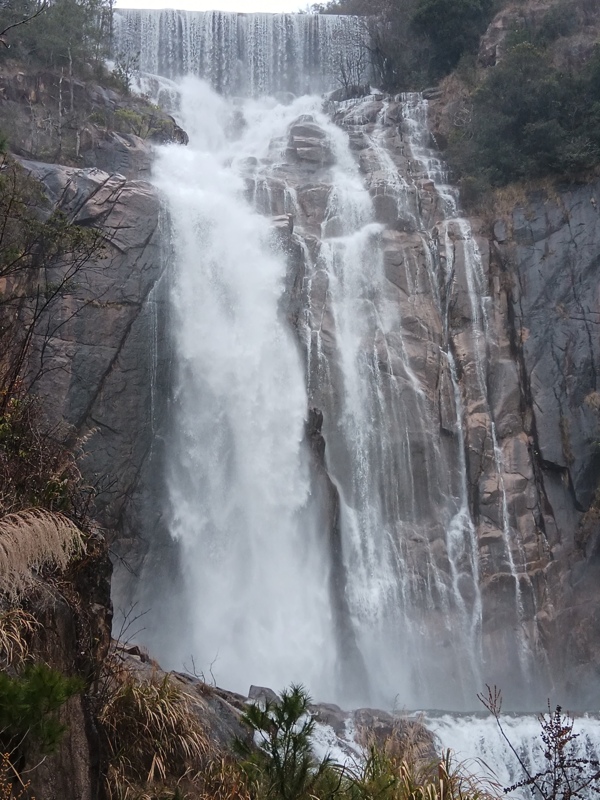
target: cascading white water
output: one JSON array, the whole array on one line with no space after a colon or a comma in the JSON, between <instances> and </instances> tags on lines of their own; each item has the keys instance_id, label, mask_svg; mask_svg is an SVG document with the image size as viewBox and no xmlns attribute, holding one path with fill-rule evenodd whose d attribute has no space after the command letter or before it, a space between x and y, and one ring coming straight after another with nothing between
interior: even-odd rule
<instances>
[{"instance_id":1,"label":"cascading white water","mask_svg":"<svg viewBox=\"0 0 600 800\"><path fill-rule=\"evenodd\" d=\"M190 137L190 145L159 148L154 176L171 218L173 259L172 301L177 372L169 453L169 530L181 544L183 615L172 619L168 653L160 650L161 633L152 640L163 662L177 669L190 662L224 686L244 692L252 682L279 688L292 681L304 682L317 698L344 704L469 709L487 676L482 632L484 612L477 531L471 516L465 447L468 413L485 416L497 489L503 572L511 579L509 661L516 655L522 683L534 654L523 631L520 572L524 563L513 533L505 487L503 458L487 396L488 288L473 232L457 211L456 193L444 183L441 164L427 147L426 107L421 97L406 97L398 126L387 119L396 99L369 99L344 106L343 127L333 123L318 96L248 99L263 92L332 86L336 31L350 31L348 47L355 47L352 24L329 18L170 12L121 12L116 38L140 49L142 67L170 76L192 69L226 93L245 92L246 100L224 100L198 79L154 81ZM464 266L465 352L469 351L471 375L459 377L461 365L452 348L447 296L459 255ZM309 408L322 413L323 469L338 501L335 515L326 509L305 424ZM271 230L266 215L293 214L297 228L285 242ZM313 153L302 164L288 134L295 122L303 128L300 148ZM294 281L298 306L292 331L287 295ZM326 198L321 207L306 211L306 195L312 191ZM314 141L327 143L322 160L314 160ZM362 103L379 107L366 126ZM403 177L398 172L398 147L408 166Z\"/></svg>"},{"instance_id":2,"label":"cascading white water","mask_svg":"<svg viewBox=\"0 0 600 800\"><path fill-rule=\"evenodd\" d=\"M477 779L479 791L498 798L504 790L512 789L508 795L515 800L523 800L560 795L560 791L553 793L551 787L554 776L550 770L552 754L542 739L542 718L532 714L501 714L499 718L500 726L492 715L483 713L461 714L455 713L425 712L406 717L421 722L434 734L437 753L449 757L453 769L457 769L464 775ZM572 791L581 786L577 796L590 799L598 795L594 788L582 785L597 772L600 752L600 719L597 713L581 715L570 718L561 713L560 722L564 744L562 755L568 765L564 772L558 771L559 785L567 792L567 780ZM349 716L345 721L344 727L338 726L337 735L331 726L317 723L313 741L314 752L321 758L330 753L336 762L345 765L352 771L365 760L365 751L360 745L354 720ZM544 788L544 794L524 784L529 776L534 777L538 788ZM543 714L545 726L554 721L554 712Z\"/></svg>"},{"instance_id":3,"label":"cascading white water","mask_svg":"<svg viewBox=\"0 0 600 800\"><path fill-rule=\"evenodd\" d=\"M504 714L501 718L501 725L512 747L500 731L495 719L490 715L426 714L422 721L435 733L442 749L452 751L455 762L462 763L471 774L487 780L501 790L522 782L526 777L522 764L526 767L530 775L542 773L549 767L549 760L544 756L547 749L540 735L540 720L536 715ZM570 759L581 759L581 764L598 760L600 752L600 720L596 714L574 718L573 732L577 737L566 747L565 756ZM528 798L541 796L527 786L511 792L510 797ZM591 766L582 766L582 772L579 777L576 770L571 770L571 780L590 775L597 769ZM589 788L582 793L582 797L595 797L595 791Z\"/></svg>"},{"instance_id":4,"label":"cascading white water","mask_svg":"<svg viewBox=\"0 0 600 800\"><path fill-rule=\"evenodd\" d=\"M358 644L372 682L370 700L388 706L421 703L441 707L451 694L454 703L468 704L473 684L478 678L477 658L481 608L478 598L476 559L464 481L457 486L436 435L438 424L434 407L415 372L406 345L407 328L385 275L380 236L384 227L376 223L373 203L346 137L325 118L318 121L334 143L336 162L318 257L308 273L322 271L327 278L334 343L323 342L320 326L321 306L312 307L313 381L309 388L310 400L326 410L324 432L328 447L327 464L340 492L348 605ZM397 175L386 181L393 170L376 128L372 146L387 186L399 204L406 205L408 193ZM443 569L431 542L439 529L446 533L450 575ZM443 657L433 655L440 647ZM365 695L352 700L365 702Z\"/></svg>"},{"instance_id":5,"label":"cascading white water","mask_svg":"<svg viewBox=\"0 0 600 800\"><path fill-rule=\"evenodd\" d=\"M359 18L347 16L300 14L241 14L216 11L200 12L170 10L154 11L119 9L114 14L114 54L118 58L139 56L139 67L142 71L171 78L192 74L205 79L217 90L227 95L260 96L282 92L304 94L336 88L340 71L340 64L346 61L362 63L366 37L364 26Z\"/></svg>"},{"instance_id":6,"label":"cascading white water","mask_svg":"<svg viewBox=\"0 0 600 800\"><path fill-rule=\"evenodd\" d=\"M169 663L179 665L192 655L198 667L207 671L210 665L222 684L245 692L250 680L279 688L292 680L303 681L323 693L332 692L335 673L332 622L327 586L329 565L309 503L309 474L302 440L307 401L299 353L279 309L287 262L271 237L268 222L246 202L244 181L229 166L235 155L261 155L273 136L307 105L306 99L291 108L266 104L248 111L254 122L234 143L230 137L232 108L200 81L189 78L181 86L182 120L190 136L189 147L162 147L155 163L154 180L164 195L172 222L172 241L176 264L172 294L178 367L175 406L177 431L169 478L173 536L180 541L184 557L185 599L190 613L179 638L180 652L169 652Z\"/></svg>"},{"instance_id":7,"label":"cascading white water","mask_svg":"<svg viewBox=\"0 0 600 800\"><path fill-rule=\"evenodd\" d=\"M425 176L433 181L438 195L442 201L444 213L440 226L445 256L445 280L449 283L455 280L464 280L471 323L470 328L471 347L474 355L475 377L472 387L467 387L467 399L473 412L483 413L489 416L488 424L499 497L500 526L504 547L506 569L513 580L515 628L514 646L520 673L519 679L526 687L532 677L535 659L534 647L525 632L524 613L520 577L513 551L517 553L523 580L529 580L523 569L524 561L521 545L511 526L505 484L503 456L496 430L496 426L487 397L488 348L492 345L488 315L490 300L481 257L470 223L459 214L457 190L448 185L443 163L429 148L427 103L420 94L407 94L403 96L404 118L408 143L413 157ZM455 254L457 247L461 250L464 275L456 275Z\"/></svg>"},{"instance_id":8,"label":"cascading white water","mask_svg":"<svg viewBox=\"0 0 600 800\"><path fill-rule=\"evenodd\" d=\"M450 691L453 704L468 705L473 685L479 683L478 660L481 610L464 474L454 475L449 463L464 459L459 439L443 448L436 437L437 413L421 383L405 344L406 332L386 280L381 243L383 226L375 222L373 202L350 149L347 135L322 112L319 97L304 97L287 106L268 101L226 102L197 80L187 79L181 87L181 122L190 135L190 146L161 148L154 178L165 197L172 221L175 274L173 297L179 367L175 405L176 425L169 481L173 536L181 542L185 575L186 630L168 656L173 667L191 659L206 673L210 664L220 683L243 691L249 682L278 686L302 679L317 696L342 702L443 706ZM305 389L302 361L279 309L287 261L251 201L269 209L274 203L272 184L286 158L287 128L308 113L329 139L335 159L320 243L316 250L299 230L308 286L322 274L328 282L328 311L333 323L333 340L324 340L317 318L322 310L309 304L306 333L298 332L307 345L309 386ZM302 430L308 404L323 408L328 470L340 493L346 616L369 681L340 681L344 666L330 590L331 556L321 508L312 496ZM250 162L255 165L251 196L239 170ZM293 188L283 191L283 211L294 211L297 202ZM391 169L382 144L376 143L383 171ZM434 292L431 274L419 277L425 291ZM445 536L447 559L431 538Z\"/></svg>"}]
</instances>

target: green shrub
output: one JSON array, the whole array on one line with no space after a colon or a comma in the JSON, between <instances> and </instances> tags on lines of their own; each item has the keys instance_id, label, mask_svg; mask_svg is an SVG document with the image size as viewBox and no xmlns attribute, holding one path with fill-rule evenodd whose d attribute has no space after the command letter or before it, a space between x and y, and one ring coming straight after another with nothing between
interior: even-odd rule
<instances>
[{"instance_id":1,"label":"green shrub","mask_svg":"<svg viewBox=\"0 0 600 800\"><path fill-rule=\"evenodd\" d=\"M448 151L448 159L455 174L472 187L474 181L500 187L512 181L525 181L549 176L572 178L595 168L600 162L600 48L577 74L554 68L546 50L529 42L521 42L510 49L501 63L489 71L483 83L472 95L473 112L470 127L455 132Z\"/></svg>"},{"instance_id":2,"label":"green shrub","mask_svg":"<svg viewBox=\"0 0 600 800\"><path fill-rule=\"evenodd\" d=\"M569 36L575 32L577 27L577 17L573 10L571 3L563 1L552 7L545 14L538 29L533 35L536 43L542 45L547 45L553 42L559 38Z\"/></svg>"},{"instance_id":3,"label":"green shrub","mask_svg":"<svg viewBox=\"0 0 600 800\"><path fill-rule=\"evenodd\" d=\"M327 789L337 783L328 776L332 763L328 757L318 762L312 754L311 739L316 724L308 712L311 699L302 685L293 685L282 692L280 701L266 700L263 704L250 705L241 718L252 729L259 744L258 750L242 740L237 740L237 750L244 758L243 769L261 797L283 800L300 800L304 798L329 796Z\"/></svg>"},{"instance_id":4,"label":"green shrub","mask_svg":"<svg viewBox=\"0 0 600 800\"><path fill-rule=\"evenodd\" d=\"M121 132L132 133L137 135L141 135L143 124L143 118L141 114L128 109L118 109L115 113L115 122L117 127Z\"/></svg>"},{"instance_id":5,"label":"green shrub","mask_svg":"<svg viewBox=\"0 0 600 800\"><path fill-rule=\"evenodd\" d=\"M59 710L69 699L83 690L84 686L82 679L68 677L44 664L27 664L18 676L13 677L4 672L0 672L0 745L2 752L17 753L22 761L31 747L43 754L54 752L67 727L59 720Z\"/></svg>"},{"instance_id":6,"label":"green shrub","mask_svg":"<svg viewBox=\"0 0 600 800\"><path fill-rule=\"evenodd\" d=\"M412 19L412 25L415 30L427 36L433 44L431 71L431 77L441 76L451 71L456 65L464 53L477 51L479 39L493 15L494 7L494 0L418 0Z\"/></svg>"}]
</instances>

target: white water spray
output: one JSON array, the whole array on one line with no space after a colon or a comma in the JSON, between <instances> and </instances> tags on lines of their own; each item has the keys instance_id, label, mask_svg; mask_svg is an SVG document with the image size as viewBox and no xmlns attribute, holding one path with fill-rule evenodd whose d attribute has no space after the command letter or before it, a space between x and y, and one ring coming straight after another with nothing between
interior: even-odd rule
<instances>
[{"instance_id":1,"label":"white water spray","mask_svg":"<svg viewBox=\"0 0 600 800\"><path fill-rule=\"evenodd\" d=\"M329 562L319 540L308 500L309 474L302 442L307 402L300 356L279 309L287 263L271 236L268 221L256 213L245 198L245 183L229 166L234 155L259 156L277 128L289 124L280 107L264 107L258 123L233 144L231 140L231 108L200 81L189 78L182 83L182 116L191 141L186 149L174 145L160 150L155 167L155 182L165 196L172 221L172 241L176 265L172 297L178 365L175 407L178 428L169 479L173 536L181 542L188 620L179 637L181 651L169 653L173 665L193 655L196 666L208 672L209 664L221 684L245 692L249 681L281 687L293 680L305 682L324 695L331 691L335 668L331 644L333 636L328 589ZM287 114L297 117L298 109L288 109Z\"/></svg>"},{"instance_id":2,"label":"white water spray","mask_svg":"<svg viewBox=\"0 0 600 800\"><path fill-rule=\"evenodd\" d=\"M435 733L442 749L450 749L456 762L462 763L471 774L489 781L501 790L522 782L526 777L523 764L532 776L546 771L550 762L545 756L547 749L540 735L540 719L532 714L502 714L501 721L504 737L492 715L460 714L426 714L422 720L430 730ZM565 757L572 759L581 759L582 772L576 779L576 770L572 771L570 777L576 780L597 770L593 765L583 766L584 762L597 761L600 753L600 720L597 713L575 717L573 731L577 736L566 748ZM522 800L541 796L526 786L511 792L509 796ZM582 792L583 797L593 798L596 793L589 787Z\"/></svg>"}]
</instances>

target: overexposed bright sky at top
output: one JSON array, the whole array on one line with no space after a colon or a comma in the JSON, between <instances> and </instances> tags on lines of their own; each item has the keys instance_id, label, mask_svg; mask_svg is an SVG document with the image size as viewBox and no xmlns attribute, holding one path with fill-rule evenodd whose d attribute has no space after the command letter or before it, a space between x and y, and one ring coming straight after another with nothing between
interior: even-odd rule
<instances>
[{"instance_id":1,"label":"overexposed bright sky at top","mask_svg":"<svg viewBox=\"0 0 600 800\"><path fill-rule=\"evenodd\" d=\"M157 9L168 8L173 8L199 11L214 10L244 12L248 13L259 12L270 12L275 13L294 12L307 6L306 0L117 0L116 6L123 8Z\"/></svg>"}]
</instances>

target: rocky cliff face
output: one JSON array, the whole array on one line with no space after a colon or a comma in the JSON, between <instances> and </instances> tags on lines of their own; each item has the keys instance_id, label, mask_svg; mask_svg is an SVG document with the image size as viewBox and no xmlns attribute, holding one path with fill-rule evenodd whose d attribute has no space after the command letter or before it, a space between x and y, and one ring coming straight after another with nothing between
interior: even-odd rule
<instances>
[{"instance_id":1,"label":"rocky cliff face","mask_svg":"<svg viewBox=\"0 0 600 800\"><path fill-rule=\"evenodd\" d=\"M469 503L475 527L480 593L484 677L489 681L520 686L511 699L515 705L542 700L550 690L574 704L585 706L598 669L598 625L592 612L597 576L598 399L596 384L600 343L597 330L600 235L596 185L570 189L551 198L537 197L489 230L482 222L447 215L452 196L443 184L434 152L415 134L414 115L396 99L375 97L331 109L339 126L346 131L382 228L377 244L383 249L386 299L396 308L397 321L376 343L378 374L397 375L412 371L426 397L429 428L421 431L413 416L423 412L414 390L404 386L401 400L413 415L411 423L380 431L401 449L408 435L414 479L415 538L407 543L411 567L424 582L432 568L450 583L452 554L443 530L443 491L426 453L432 450L459 470L463 447ZM332 142L312 118L301 118L290 128L286 164L277 166L277 177L257 176L255 164L248 164L248 187L267 215L286 212L285 186L296 192L295 235L288 231L293 268L290 283L290 316L307 351L312 421L311 436L320 463L321 492L327 497L334 550L340 503L334 485L348 495L352 490L336 462L336 416L340 411L335 380L321 372L323 351L335 362L340 333L331 275L319 260L319 242L342 231L332 209ZM425 621L433 650L445 629L433 609ZM306 245L302 253L293 245L298 233ZM444 350L454 356L454 380ZM462 585L459 593L467 603L471 589ZM343 572L336 575L338 586L347 587ZM338 606L342 628L345 608Z\"/></svg>"},{"instance_id":2,"label":"rocky cliff face","mask_svg":"<svg viewBox=\"0 0 600 800\"><path fill-rule=\"evenodd\" d=\"M0 77L0 127L7 138L11 151L24 158L85 168L93 167L135 179L148 178L152 159L152 144L173 141L185 144L186 135L169 116L157 108L115 86L111 88L49 70L28 69L18 62L5 62Z\"/></svg>"},{"instance_id":3,"label":"rocky cliff face","mask_svg":"<svg viewBox=\"0 0 600 800\"><path fill-rule=\"evenodd\" d=\"M104 796L102 788L106 762L97 721L98 687L104 662L109 652L112 614L110 595L111 566L105 541L100 537L92 537L88 542L86 556L74 562L63 575L53 577L47 582L39 581L28 595L26 605L37 621L35 632L29 644L29 651L37 661L45 663L64 675L80 677L85 690L69 700L60 713L60 720L67 728L56 751L43 757L34 751L30 752L25 766L33 795L40 800L94 800Z\"/></svg>"},{"instance_id":4,"label":"rocky cliff face","mask_svg":"<svg viewBox=\"0 0 600 800\"><path fill-rule=\"evenodd\" d=\"M393 427L385 432L392 453L408 451L406 465L398 455L397 472L412 467L412 494L384 514L411 527L402 552L415 573L408 590L415 605L429 592L430 605L416 621L428 627L423 649L451 648L446 614L459 625L463 606L480 619L485 680L505 684L517 671L515 705L554 689L563 701L585 705L600 664L600 619L592 611L598 583L598 427L600 403L596 380L600 344L597 325L600 253L598 186L574 187L551 198L537 197L489 230L480 222L451 214L452 194L443 184L435 154L415 133L415 114L424 112L420 101L374 96L329 109L346 136L373 203L378 227L373 246L381 248L385 278L382 294L394 317L366 355L387 404L398 409ZM138 564L146 544L132 546L131 533L142 533L146 543L160 524L160 429L168 393L168 349L155 344L166 341L167 312L160 284L165 242L157 196L149 184L101 172L27 162L25 166L44 182L51 200L81 224L102 226L108 237L105 256L82 275L66 298L45 347L53 361L38 382L54 414L62 414L85 445L84 474L106 488L99 510L106 525L119 532L116 552ZM343 471L344 448L336 444L335 426L340 407L335 375L321 372L323 351L334 365L339 336L330 272L319 258L321 240L335 238L343 225L331 202L334 187L335 149L330 137L311 117L302 117L290 128L283 165L279 159L282 143L274 143L273 170L251 162L244 166L248 192L265 215L280 216L275 235L290 257L286 307L306 355L311 407L308 435L313 445L315 491L325 498L333 559L340 565L331 582L344 650L360 669L355 640L348 623L347 570L339 556L340 489L349 497L354 489ZM452 541L447 538L447 498L462 496L462 472L474 526L476 587L466 545L453 566ZM123 597L131 577L122 569L116 596ZM292 224L288 215L290 189L296 198ZM411 519L404 519L403 502L411 503ZM396 481L393 469L376 480ZM435 591L428 584L433 569L438 577ZM522 672L535 666L529 680Z\"/></svg>"},{"instance_id":5,"label":"rocky cliff face","mask_svg":"<svg viewBox=\"0 0 600 800\"><path fill-rule=\"evenodd\" d=\"M158 385L167 356L163 291L161 285L167 236L161 216L159 199L152 185L95 169L80 169L23 160L24 167L44 185L51 206L60 209L78 225L99 227L106 237L100 259L86 263L37 326L35 354L30 369L36 377L35 390L45 398L45 410L51 420L61 419L68 423L72 445L81 452L80 467L88 483L96 489L98 521L108 530L115 558L126 557L135 541L133 563L122 570L135 569L139 553L146 551L143 542L153 525L148 499L155 487L150 461L152 456L159 457L160 443L155 422L168 393ZM117 542L124 536L122 548Z\"/></svg>"},{"instance_id":6,"label":"rocky cliff face","mask_svg":"<svg viewBox=\"0 0 600 800\"><path fill-rule=\"evenodd\" d=\"M518 368L518 385L524 433L527 437L539 511L538 526L550 554L546 568L533 570L532 579L545 588L539 598L537 617L551 664L557 666L566 696L579 699L581 689L592 686L598 675L598 620L594 610L598 572L598 443L600 419L597 400L597 378L599 361L598 312L600 268L600 218L596 200L600 188L598 184L567 189L554 197L533 197L528 207L516 209L507 224L496 223L494 247L508 278L506 322ZM591 695L584 695L583 703L591 701Z\"/></svg>"}]
</instances>

